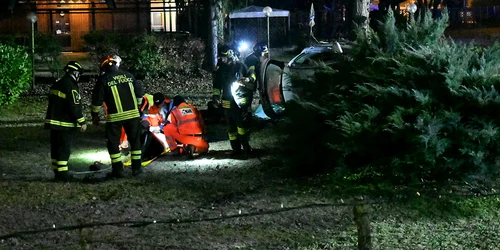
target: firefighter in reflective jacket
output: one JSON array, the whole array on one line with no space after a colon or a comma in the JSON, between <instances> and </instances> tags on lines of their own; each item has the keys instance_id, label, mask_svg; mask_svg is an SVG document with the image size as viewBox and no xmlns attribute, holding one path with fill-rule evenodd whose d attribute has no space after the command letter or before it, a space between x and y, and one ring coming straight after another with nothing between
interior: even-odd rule
<instances>
[{"instance_id":1,"label":"firefighter in reflective jacket","mask_svg":"<svg viewBox=\"0 0 500 250\"><path fill-rule=\"evenodd\" d=\"M68 161L71 153L71 149L74 133L78 127L83 133L87 127L82 111L81 98L79 92L79 88L77 84L82 73L83 69L79 63L75 61L71 61L64 67L65 74L61 79L51 86L49 94L49 102L45 120L45 128L50 130L51 156L52 162L52 166L55 176L55 181L66 181L70 179L68 172Z\"/></svg>"},{"instance_id":2,"label":"firefighter in reflective jacket","mask_svg":"<svg viewBox=\"0 0 500 250\"><path fill-rule=\"evenodd\" d=\"M244 62L245 64L248 68L251 73L252 74L256 76L255 81L255 85L260 87L262 86L260 74L261 74L260 70L261 62L269 55L267 45L261 42L256 44L255 44L253 48L253 53L246 57Z\"/></svg>"},{"instance_id":3,"label":"firefighter in reflective jacket","mask_svg":"<svg viewBox=\"0 0 500 250\"><path fill-rule=\"evenodd\" d=\"M144 95L142 85L137 82L134 76L130 73L119 69L121 59L108 56L101 61L100 66L104 73L99 77L92 94L91 112L92 116L93 124L99 125L99 113L104 101L107 109L105 133L108 151L112 162L112 177L123 177L123 164L119 147L122 126L125 129L131 149L132 173L135 176L142 173L141 164L141 149L140 136L142 128L140 122L140 113L139 108L142 103Z\"/></svg>"},{"instance_id":4,"label":"firefighter in reflective jacket","mask_svg":"<svg viewBox=\"0 0 500 250\"><path fill-rule=\"evenodd\" d=\"M228 133L233 156L236 156L242 153L242 147L245 154L251 153L252 149L249 142L251 119L251 106L255 84L256 77L254 72L250 72L245 65L236 59L233 52L228 46L222 46L220 53L220 62L215 72L213 83L213 97L214 103L218 103L222 98L222 105L225 111L225 115L228 128Z\"/></svg>"},{"instance_id":5,"label":"firefighter in reflective jacket","mask_svg":"<svg viewBox=\"0 0 500 250\"><path fill-rule=\"evenodd\" d=\"M194 105L188 104L182 96L175 96L171 102L174 106L167 118L166 124L162 129L171 152L175 152L178 148L177 142L183 144L183 152L188 153L191 157L194 154L204 153L208 152L209 146L208 142L202 137L206 132L206 128L202 116Z\"/></svg>"},{"instance_id":6,"label":"firefighter in reflective jacket","mask_svg":"<svg viewBox=\"0 0 500 250\"><path fill-rule=\"evenodd\" d=\"M153 106L153 95L147 94L146 93L143 97L143 100L141 105L140 106L139 110L143 115L140 116L142 117L148 113L150 108ZM126 133L124 128L122 127L120 139L120 147L119 145L120 150L130 147L128 142Z\"/></svg>"}]
</instances>

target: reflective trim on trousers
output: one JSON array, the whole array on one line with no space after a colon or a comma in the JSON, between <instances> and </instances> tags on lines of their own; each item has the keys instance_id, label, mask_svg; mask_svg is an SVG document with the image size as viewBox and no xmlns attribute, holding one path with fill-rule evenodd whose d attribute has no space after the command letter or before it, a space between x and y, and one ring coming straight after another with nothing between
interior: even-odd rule
<instances>
[{"instance_id":1,"label":"reflective trim on trousers","mask_svg":"<svg viewBox=\"0 0 500 250\"><path fill-rule=\"evenodd\" d=\"M249 129L245 128L237 127L238 134L240 135L244 135L248 133L249 131Z\"/></svg>"},{"instance_id":2,"label":"reflective trim on trousers","mask_svg":"<svg viewBox=\"0 0 500 250\"><path fill-rule=\"evenodd\" d=\"M222 107L225 108L230 108L230 103L232 103L228 100L222 100Z\"/></svg>"},{"instance_id":3,"label":"reflective trim on trousers","mask_svg":"<svg viewBox=\"0 0 500 250\"><path fill-rule=\"evenodd\" d=\"M131 151L131 159L134 160L140 160L141 158L142 151L140 150L135 150Z\"/></svg>"},{"instance_id":4,"label":"reflective trim on trousers","mask_svg":"<svg viewBox=\"0 0 500 250\"><path fill-rule=\"evenodd\" d=\"M121 154L122 153L118 153L116 154L111 154L110 156L112 164L113 163L121 162L122 161Z\"/></svg>"},{"instance_id":5,"label":"reflective trim on trousers","mask_svg":"<svg viewBox=\"0 0 500 250\"><path fill-rule=\"evenodd\" d=\"M229 139L230 140L236 140L237 138L237 133L228 133Z\"/></svg>"}]
</instances>

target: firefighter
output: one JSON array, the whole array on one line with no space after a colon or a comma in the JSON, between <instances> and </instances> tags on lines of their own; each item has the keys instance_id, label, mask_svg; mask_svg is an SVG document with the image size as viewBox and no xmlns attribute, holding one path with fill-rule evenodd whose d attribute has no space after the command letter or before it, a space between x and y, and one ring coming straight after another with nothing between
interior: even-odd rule
<instances>
[{"instance_id":1,"label":"firefighter","mask_svg":"<svg viewBox=\"0 0 500 250\"><path fill-rule=\"evenodd\" d=\"M218 103L222 102L223 107L228 128L228 134L233 156L239 156L242 152L247 156L252 150L249 142L251 119L251 106L256 77L254 72L249 71L247 67L236 58L229 46L222 46L220 53L220 60L214 76L213 85L213 102Z\"/></svg>"},{"instance_id":2,"label":"firefighter","mask_svg":"<svg viewBox=\"0 0 500 250\"><path fill-rule=\"evenodd\" d=\"M107 142L108 151L110 155L112 166L112 171L111 176L118 178L123 177L123 164L119 147L122 126L124 128L131 148L132 174L136 176L142 173L141 164L141 149L140 136L142 128L140 122L140 109L144 95L142 85L136 81L135 77L130 73L119 69L121 58L108 56L101 61L100 66L104 73L99 77L92 94L91 112L93 124L98 125L100 120L99 113L103 102L107 108L105 135Z\"/></svg>"},{"instance_id":3,"label":"firefighter","mask_svg":"<svg viewBox=\"0 0 500 250\"><path fill-rule=\"evenodd\" d=\"M71 152L71 148L75 131L79 128L81 132L85 131L87 127L82 111L81 97L79 91L78 82L83 72L82 66L77 61L70 61L64 68L65 74L61 79L51 86L49 93L49 102L44 125L45 129L50 129L51 156L52 162L52 166L55 176L54 181L67 181L71 179L68 173L68 162Z\"/></svg>"},{"instance_id":4,"label":"firefighter","mask_svg":"<svg viewBox=\"0 0 500 250\"><path fill-rule=\"evenodd\" d=\"M141 105L139 109L140 113L141 113L141 117L144 117L150 111L148 111L153 105L153 95L147 94L146 93L143 97L143 100ZM120 147L119 145L120 150L130 147L128 142L126 133L124 128L122 127L120 139Z\"/></svg>"},{"instance_id":5,"label":"firefighter","mask_svg":"<svg viewBox=\"0 0 500 250\"><path fill-rule=\"evenodd\" d=\"M257 76L261 76L260 68L261 64L264 59L268 57L269 53L268 49L266 44L261 42L254 45L253 49L253 53L251 54L247 57L246 58L244 62L245 64L248 68L251 73L257 77L253 80L256 82L255 86L262 87L261 78Z\"/></svg>"},{"instance_id":6,"label":"firefighter","mask_svg":"<svg viewBox=\"0 0 500 250\"><path fill-rule=\"evenodd\" d=\"M163 133L164 133L171 152L175 152L178 148L177 142L183 144L182 152L189 154L191 158L195 154L205 153L208 152L209 146L207 141L203 137L207 131L202 117L198 110L194 105L186 103L186 100L180 95L174 97L171 101L173 108L170 112L166 120L166 124L163 128Z\"/></svg>"}]
</instances>

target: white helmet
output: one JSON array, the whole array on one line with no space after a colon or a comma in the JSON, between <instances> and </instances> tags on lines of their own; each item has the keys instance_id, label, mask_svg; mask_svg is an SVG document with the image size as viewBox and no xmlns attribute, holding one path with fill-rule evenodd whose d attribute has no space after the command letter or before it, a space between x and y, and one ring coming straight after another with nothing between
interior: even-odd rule
<instances>
[{"instance_id":1,"label":"white helmet","mask_svg":"<svg viewBox=\"0 0 500 250\"><path fill-rule=\"evenodd\" d=\"M115 61L117 66L119 67L121 63L122 59L117 55L114 55L113 58L114 62Z\"/></svg>"}]
</instances>

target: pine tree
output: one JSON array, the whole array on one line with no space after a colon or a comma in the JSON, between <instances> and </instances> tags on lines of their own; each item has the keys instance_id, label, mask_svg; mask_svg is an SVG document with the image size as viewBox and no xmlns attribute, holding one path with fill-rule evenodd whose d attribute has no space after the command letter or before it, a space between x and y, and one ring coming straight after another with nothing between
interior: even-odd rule
<instances>
[{"instance_id":1,"label":"pine tree","mask_svg":"<svg viewBox=\"0 0 500 250\"><path fill-rule=\"evenodd\" d=\"M301 155L293 160L317 167L313 170L335 170L345 174L357 175L363 178L383 178L387 180L410 182L423 179L443 181L477 174L497 176L500 151L500 121L498 114L500 107L500 96L498 92L500 80L500 44L485 48L455 43L444 36L448 20L446 15L439 19L432 19L430 12L401 26L396 23L393 13L390 11L377 33L369 28L367 32L359 31L353 49L335 69L325 68L319 70L313 83L299 84L304 90L301 100L287 108L290 122L289 128L295 131L311 131L305 134L293 133L285 143L296 146L305 141L316 146L312 149L295 149L294 155Z\"/></svg>"}]
</instances>

